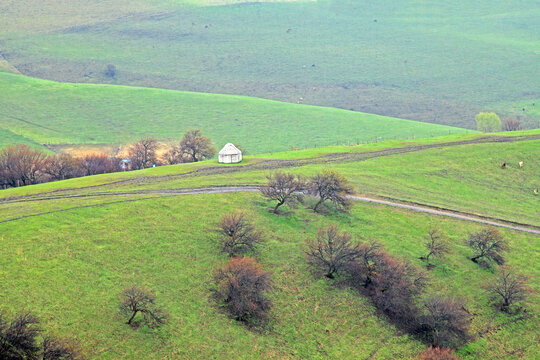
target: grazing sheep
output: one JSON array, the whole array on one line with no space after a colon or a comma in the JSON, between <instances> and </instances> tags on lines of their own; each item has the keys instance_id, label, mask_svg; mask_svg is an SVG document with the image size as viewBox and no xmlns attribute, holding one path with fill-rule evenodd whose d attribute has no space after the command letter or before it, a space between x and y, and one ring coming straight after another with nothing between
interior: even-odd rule
<instances>
[{"instance_id":1,"label":"grazing sheep","mask_svg":"<svg viewBox=\"0 0 540 360\"><path fill-rule=\"evenodd\" d=\"M502 162L501 164L501 168L504 168L502 169L506 168L506 162Z\"/></svg>"},{"instance_id":2,"label":"grazing sheep","mask_svg":"<svg viewBox=\"0 0 540 360\"><path fill-rule=\"evenodd\" d=\"M518 163L520 168L524 167L523 166L523 161L521 161Z\"/></svg>"},{"instance_id":3,"label":"grazing sheep","mask_svg":"<svg viewBox=\"0 0 540 360\"><path fill-rule=\"evenodd\" d=\"M538 195L538 189L534 189L533 191L535 195Z\"/></svg>"}]
</instances>

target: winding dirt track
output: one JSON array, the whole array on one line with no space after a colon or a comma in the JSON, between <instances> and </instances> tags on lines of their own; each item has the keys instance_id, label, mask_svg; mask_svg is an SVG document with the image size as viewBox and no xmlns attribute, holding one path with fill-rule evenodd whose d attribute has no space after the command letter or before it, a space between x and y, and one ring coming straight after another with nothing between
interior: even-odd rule
<instances>
[{"instance_id":1,"label":"winding dirt track","mask_svg":"<svg viewBox=\"0 0 540 360\"><path fill-rule=\"evenodd\" d=\"M445 209L422 204L409 204L392 199L380 199L363 196L349 196L351 200L371 203L415 211L434 215L450 217L462 220L500 227L523 232L540 235L540 228L532 225L516 223L494 218L484 217L472 214ZM34 201L74 198L108 197L125 196L169 196L198 195L222 193L243 192L258 192L260 187L254 186L225 186L221 187L193 188L157 190L153 191L149 190L109 193L96 193L81 195L70 195L50 196L39 198L33 198ZM89 207L94 207L123 202L147 200L151 198L142 198L140 199L134 199L81 206L28 215L0 221L0 223L12 222L26 218Z\"/></svg>"}]
</instances>

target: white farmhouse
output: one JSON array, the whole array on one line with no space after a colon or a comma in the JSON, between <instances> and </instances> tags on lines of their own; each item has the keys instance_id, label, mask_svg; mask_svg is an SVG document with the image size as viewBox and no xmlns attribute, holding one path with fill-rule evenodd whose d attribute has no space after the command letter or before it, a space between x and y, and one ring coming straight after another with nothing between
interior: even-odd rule
<instances>
[{"instance_id":1,"label":"white farmhouse","mask_svg":"<svg viewBox=\"0 0 540 360\"><path fill-rule=\"evenodd\" d=\"M242 161L242 153L236 146L231 143L227 143L219 153L218 155L218 159L219 163L238 163Z\"/></svg>"}]
</instances>

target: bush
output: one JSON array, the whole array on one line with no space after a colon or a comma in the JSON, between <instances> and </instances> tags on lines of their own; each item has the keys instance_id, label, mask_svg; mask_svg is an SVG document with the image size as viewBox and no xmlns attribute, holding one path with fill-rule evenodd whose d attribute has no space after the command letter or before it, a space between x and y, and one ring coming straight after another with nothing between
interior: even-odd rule
<instances>
[{"instance_id":1,"label":"bush","mask_svg":"<svg viewBox=\"0 0 540 360\"><path fill-rule=\"evenodd\" d=\"M248 221L246 213L242 211L237 211L233 213L224 215L218 225L217 232L222 236L222 250L230 256L233 256L256 250L256 245L261 242L261 237L260 233L256 231L253 225Z\"/></svg>"},{"instance_id":2,"label":"bush","mask_svg":"<svg viewBox=\"0 0 540 360\"><path fill-rule=\"evenodd\" d=\"M424 307L425 311L421 323L423 332L430 343L435 346L457 347L463 344L468 338L468 327L470 322L470 318L461 301L449 298L445 298L437 295L429 297L425 302Z\"/></svg>"},{"instance_id":3,"label":"bush","mask_svg":"<svg viewBox=\"0 0 540 360\"><path fill-rule=\"evenodd\" d=\"M418 358L418 360L459 360L458 356L454 353L452 349L448 348L444 348L434 347L431 346L423 352Z\"/></svg>"},{"instance_id":4,"label":"bush","mask_svg":"<svg viewBox=\"0 0 540 360\"><path fill-rule=\"evenodd\" d=\"M270 301L266 298L265 294L270 288L270 276L268 272L265 272L255 259L247 257L241 258L233 258L221 269L216 272L215 279L217 287L216 291L216 295L218 299L227 309L236 320L253 324L257 324L266 319L271 306Z\"/></svg>"},{"instance_id":5,"label":"bush","mask_svg":"<svg viewBox=\"0 0 540 360\"><path fill-rule=\"evenodd\" d=\"M16 316L11 322L6 322L0 313L0 359L5 360L22 360L26 359L57 360L72 360L80 358L78 353L73 346L66 341L64 341L45 336L41 343L37 341L43 331L39 325L39 319L30 313L24 313Z\"/></svg>"},{"instance_id":6,"label":"bush","mask_svg":"<svg viewBox=\"0 0 540 360\"><path fill-rule=\"evenodd\" d=\"M516 131L521 130L521 124L519 120L515 119L506 119L503 124L502 129L505 131Z\"/></svg>"},{"instance_id":7,"label":"bush","mask_svg":"<svg viewBox=\"0 0 540 360\"><path fill-rule=\"evenodd\" d=\"M307 252L308 260L312 265L323 269L326 277L333 278L338 273L348 268L360 255L360 246L351 242L351 236L346 232L340 233L336 226L332 224L327 228L319 228L316 240L307 240Z\"/></svg>"}]
</instances>

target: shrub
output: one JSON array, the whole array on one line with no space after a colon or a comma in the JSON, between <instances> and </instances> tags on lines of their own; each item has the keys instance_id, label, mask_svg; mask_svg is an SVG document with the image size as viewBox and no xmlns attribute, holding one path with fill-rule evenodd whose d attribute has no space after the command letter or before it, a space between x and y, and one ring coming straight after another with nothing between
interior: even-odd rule
<instances>
[{"instance_id":1,"label":"shrub","mask_svg":"<svg viewBox=\"0 0 540 360\"><path fill-rule=\"evenodd\" d=\"M351 266L351 265L360 255L360 246L351 242L351 236L346 232L340 233L336 226L332 224L326 228L322 228L318 230L317 239L307 241L307 251L308 261L315 266L323 269L327 278L334 278L335 274L340 272Z\"/></svg>"},{"instance_id":2,"label":"shrub","mask_svg":"<svg viewBox=\"0 0 540 360\"><path fill-rule=\"evenodd\" d=\"M428 341L435 346L448 346L453 347L458 346L468 339L468 328L470 321L469 315L465 310L461 301L436 295L428 298L425 302L424 307L425 311L421 322L423 331Z\"/></svg>"},{"instance_id":3,"label":"shrub","mask_svg":"<svg viewBox=\"0 0 540 360\"><path fill-rule=\"evenodd\" d=\"M145 138L130 146L128 151L128 155L131 161L131 165L134 170L142 169L151 167L158 163L157 152L159 148L159 144L157 140L153 138Z\"/></svg>"},{"instance_id":4,"label":"shrub","mask_svg":"<svg viewBox=\"0 0 540 360\"><path fill-rule=\"evenodd\" d=\"M406 262L395 259L385 252L381 252L374 265L374 271L367 289L373 303L377 308L385 313L395 322L399 325L405 327L411 327L418 313L414 300L415 296L421 293L425 284L425 278L424 273L417 271L415 267Z\"/></svg>"},{"instance_id":5,"label":"shrub","mask_svg":"<svg viewBox=\"0 0 540 360\"><path fill-rule=\"evenodd\" d=\"M227 309L236 320L256 324L262 322L267 316L271 305L270 301L266 298L265 294L270 288L270 276L268 272L265 272L255 259L247 257L241 258L232 258L224 267L216 272L215 279L217 287L216 292L218 300L224 304Z\"/></svg>"},{"instance_id":6,"label":"shrub","mask_svg":"<svg viewBox=\"0 0 540 360\"><path fill-rule=\"evenodd\" d=\"M319 200L313 208L316 213L320 205L327 201L331 201L338 209L346 211L348 210L351 204L351 203L347 196L354 194L354 191L352 186L344 176L334 170L325 170L311 178L308 184L308 192L313 195L319 197Z\"/></svg>"},{"instance_id":7,"label":"shrub","mask_svg":"<svg viewBox=\"0 0 540 360\"><path fill-rule=\"evenodd\" d=\"M43 331L39 325L39 319L35 316L27 312L16 316L11 322L5 321L0 313L0 359L7 360L41 359L42 360L72 360L80 358L78 353L73 346L66 341L60 340L45 336L40 344L38 340Z\"/></svg>"},{"instance_id":8,"label":"shrub","mask_svg":"<svg viewBox=\"0 0 540 360\"><path fill-rule=\"evenodd\" d=\"M155 297L150 291L133 286L134 287L126 288L122 293L122 300L120 304L120 311L128 317L127 324L132 326L138 313L142 315L142 324L151 327L158 327L166 322L167 316L162 310L155 305Z\"/></svg>"},{"instance_id":9,"label":"shrub","mask_svg":"<svg viewBox=\"0 0 540 360\"><path fill-rule=\"evenodd\" d=\"M431 346L423 352L418 358L418 360L459 360L459 357L455 354L451 348L445 348L433 347Z\"/></svg>"},{"instance_id":10,"label":"shrub","mask_svg":"<svg viewBox=\"0 0 540 360\"><path fill-rule=\"evenodd\" d=\"M26 145L13 145L5 148L0 151L0 184L4 187L14 187L35 184L43 180L44 171L46 164L46 154L41 151L33 149Z\"/></svg>"},{"instance_id":11,"label":"shrub","mask_svg":"<svg viewBox=\"0 0 540 360\"><path fill-rule=\"evenodd\" d=\"M217 232L222 236L222 250L231 256L233 256L251 251L255 251L257 244L261 242L261 237L260 233L256 231L253 225L248 221L246 213L242 211L237 211L230 214L224 215L218 225Z\"/></svg>"}]
</instances>

